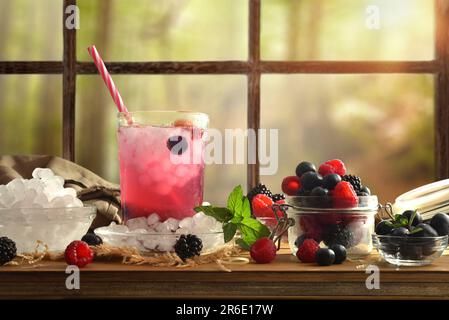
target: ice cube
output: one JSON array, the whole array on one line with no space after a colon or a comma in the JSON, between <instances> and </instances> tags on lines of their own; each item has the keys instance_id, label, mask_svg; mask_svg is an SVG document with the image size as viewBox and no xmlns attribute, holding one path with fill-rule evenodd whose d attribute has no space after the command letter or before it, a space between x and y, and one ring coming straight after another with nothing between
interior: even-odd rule
<instances>
[{"instance_id":1,"label":"ice cube","mask_svg":"<svg viewBox=\"0 0 449 320\"><path fill-rule=\"evenodd\" d=\"M53 198L50 202L50 207L57 208L67 207L68 206L72 204L73 200L74 199L70 196L66 196L68 195L64 196L57 196Z\"/></svg>"},{"instance_id":2,"label":"ice cube","mask_svg":"<svg viewBox=\"0 0 449 320\"><path fill-rule=\"evenodd\" d=\"M158 233L167 233L171 232L170 226L168 224L164 223L162 223L158 224L155 228L155 231Z\"/></svg>"},{"instance_id":3,"label":"ice cube","mask_svg":"<svg viewBox=\"0 0 449 320\"><path fill-rule=\"evenodd\" d=\"M147 218L147 222L148 226L151 226L157 223L160 219L157 213L154 213L150 214Z\"/></svg>"},{"instance_id":4,"label":"ice cube","mask_svg":"<svg viewBox=\"0 0 449 320\"><path fill-rule=\"evenodd\" d=\"M120 233L127 233L129 230L127 226L125 225L121 225L117 224L114 222L112 222L109 227L110 231Z\"/></svg>"},{"instance_id":5,"label":"ice cube","mask_svg":"<svg viewBox=\"0 0 449 320\"><path fill-rule=\"evenodd\" d=\"M165 224L170 231L176 231L174 230L178 229L179 224L179 220L173 218L169 218L162 223Z\"/></svg>"},{"instance_id":6,"label":"ice cube","mask_svg":"<svg viewBox=\"0 0 449 320\"><path fill-rule=\"evenodd\" d=\"M192 217L188 217L183 219L179 222L179 227L182 228L186 228L184 229L190 230L192 227L194 223L194 221Z\"/></svg>"},{"instance_id":7,"label":"ice cube","mask_svg":"<svg viewBox=\"0 0 449 320\"><path fill-rule=\"evenodd\" d=\"M141 217L137 218L131 219L126 222L126 224L131 232L132 230L141 229L145 229L148 227L147 222L147 218L145 217Z\"/></svg>"},{"instance_id":8,"label":"ice cube","mask_svg":"<svg viewBox=\"0 0 449 320\"><path fill-rule=\"evenodd\" d=\"M62 189L59 193L59 195L68 195L74 198L78 197L77 196L77 193L75 189L73 188L66 188Z\"/></svg>"},{"instance_id":9,"label":"ice cube","mask_svg":"<svg viewBox=\"0 0 449 320\"><path fill-rule=\"evenodd\" d=\"M34 178L27 181L27 188L29 189L33 189L37 192L39 193L43 192L44 187L44 183L39 179Z\"/></svg>"},{"instance_id":10,"label":"ice cube","mask_svg":"<svg viewBox=\"0 0 449 320\"><path fill-rule=\"evenodd\" d=\"M48 208L50 204L48 199L46 195L43 193L39 193L35 198L33 207L44 208Z\"/></svg>"},{"instance_id":11,"label":"ice cube","mask_svg":"<svg viewBox=\"0 0 449 320\"><path fill-rule=\"evenodd\" d=\"M182 234L186 235L190 233L190 230L186 228L178 228L175 232L175 234L179 234L182 235Z\"/></svg>"},{"instance_id":12,"label":"ice cube","mask_svg":"<svg viewBox=\"0 0 449 320\"><path fill-rule=\"evenodd\" d=\"M157 250L164 252L169 252L174 250L174 246L176 242L176 237L172 236L167 236L165 237L160 237L158 240Z\"/></svg>"},{"instance_id":13,"label":"ice cube","mask_svg":"<svg viewBox=\"0 0 449 320\"><path fill-rule=\"evenodd\" d=\"M39 178L37 179L47 180L52 178L55 176L52 170L48 168L37 168L33 170L32 175L33 178Z\"/></svg>"},{"instance_id":14,"label":"ice cube","mask_svg":"<svg viewBox=\"0 0 449 320\"><path fill-rule=\"evenodd\" d=\"M210 206L212 205L208 202L204 201L203 203L202 201L202 206Z\"/></svg>"},{"instance_id":15,"label":"ice cube","mask_svg":"<svg viewBox=\"0 0 449 320\"><path fill-rule=\"evenodd\" d=\"M157 237L153 236L149 236L144 239L143 244L144 247L149 250L154 250L158 244L158 242Z\"/></svg>"},{"instance_id":16,"label":"ice cube","mask_svg":"<svg viewBox=\"0 0 449 320\"><path fill-rule=\"evenodd\" d=\"M25 181L24 179L16 178L11 181L6 185L9 191L13 193L15 197L19 197L21 194L25 192L26 188Z\"/></svg>"}]
</instances>

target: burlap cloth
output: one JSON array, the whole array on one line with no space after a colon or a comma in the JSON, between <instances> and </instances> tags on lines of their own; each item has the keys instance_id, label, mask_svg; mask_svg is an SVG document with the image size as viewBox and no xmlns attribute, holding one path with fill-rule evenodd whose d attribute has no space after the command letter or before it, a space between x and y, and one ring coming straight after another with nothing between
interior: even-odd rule
<instances>
[{"instance_id":1,"label":"burlap cloth","mask_svg":"<svg viewBox=\"0 0 449 320\"><path fill-rule=\"evenodd\" d=\"M0 184L5 184L16 178L23 178L28 179L32 178L32 172L36 167L52 169L55 174L65 178L65 187L71 187L76 189L79 198L86 205L92 205L97 207L97 214L91 226L91 230L101 226L109 225L113 221L121 223L122 219L122 215L120 207L120 190L118 185L107 181L85 168L74 163L56 156L36 155L26 155L14 156L6 155L0 157Z\"/></svg>"}]
</instances>

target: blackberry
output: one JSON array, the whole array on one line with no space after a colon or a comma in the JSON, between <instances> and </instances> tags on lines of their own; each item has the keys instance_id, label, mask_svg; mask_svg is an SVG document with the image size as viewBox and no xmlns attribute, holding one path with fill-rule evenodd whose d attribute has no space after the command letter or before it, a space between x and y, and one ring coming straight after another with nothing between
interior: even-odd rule
<instances>
[{"instance_id":1,"label":"blackberry","mask_svg":"<svg viewBox=\"0 0 449 320\"><path fill-rule=\"evenodd\" d=\"M15 258L17 253L16 245L14 241L6 237L0 237L0 266L5 264L9 262Z\"/></svg>"},{"instance_id":2,"label":"blackberry","mask_svg":"<svg viewBox=\"0 0 449 320\"><path fill-rule=\"evenodd\" d=\"M97 246L102 244L103 242L102 240L99 236L92 232L89 232L82 237L81 241L87 242L86 243L90 246Z\"/></svg>"},{"instance_id":3,"label":"blackberry","mask_svg":"<svg viewBox=\"0 0 449 320\"><path fill-rule=\"evenodd\" d=\"M189 235L181 235L179 239L177 241L174 247L176 254L184 261L188 258L190 258L196 255L199 256L203 246L201 239L196 236L192 234L187 234Z\"/></svg>"},{"instance_id":4,"label":"blackberry","mask_svg":"<svg viewBox=\"0 0 449 320\"><path fill-rule=\"evenodd\" d=\"M343 176L342 177L342 181L345 181L350 183L353 187L356 193L358 194L365 191L362 191L363 185L362 187L361 179L360 177L353 175L345 175Z\"/></svg>"},{"instance_id":5,"label":"blackberry","mask_svg":"<svg viewBox=\"0 0 449 320\"><path fill-rule=\"evenodd\" d=\"M339 244L344 246L346 248L350 248L355 245L355 237L353 232L347 228L344 227L337 224L333 224L327 226L324 231L322 237L325 244L329 247Z\"/></svg>"},{"instance_id":6,"label":"blackberry","mask_svg":"<svg viewBox=\"0 0 449 320\"><path fill-rule=\"evenodd\" d=\"M263 194L271 198L273 197L272 192L263 184L260 183L250 191L247 195L248 200L249 200L251 204L252 202L253 197L257 195L258 194Z\"/></svg>"},{"instance_id":7,"label":"blackberry","mask_svg":"<svg viewBox=\"0 0 449 320\"><path fill-rule=\"evenodd\" d=\"M274 203L275 202L280 200L284 200L285 199L285 195L283 194L275 194L271 197Z\"/></svg>"}]
</instances>

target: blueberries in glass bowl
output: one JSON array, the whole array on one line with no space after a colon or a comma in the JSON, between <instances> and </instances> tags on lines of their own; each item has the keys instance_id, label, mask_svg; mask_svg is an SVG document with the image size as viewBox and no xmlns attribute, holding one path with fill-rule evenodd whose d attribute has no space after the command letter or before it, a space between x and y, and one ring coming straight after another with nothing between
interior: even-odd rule
<instances>
[{"instance_id":1,"label":"blueberries in glass bowl","mask_svg":"<svg viewBox=\"0 0 449 320\"><path fill-rule=\"evenodd\" d=\"M380 221L375 228L376 234L373 235L373 243L381 256L389 263L400 266L412 266L427 265L440 256L446 248L448 243L449 225L449 217L444 214L436 214L429 223L423 222L421 215L416 211L408 210L400 214L395 215L393 219Z\"/></svg>"}]
</instances>

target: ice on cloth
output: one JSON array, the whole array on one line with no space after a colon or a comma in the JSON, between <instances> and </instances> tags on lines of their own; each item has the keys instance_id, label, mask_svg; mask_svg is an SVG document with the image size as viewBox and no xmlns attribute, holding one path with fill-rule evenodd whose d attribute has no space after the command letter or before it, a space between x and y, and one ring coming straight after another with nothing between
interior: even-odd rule
<instances>
[{"instance_id":1,"label":"ice on cloth","mask_svg":"<svg viewBox=\"0 0 449 320\"><path fill-rule=\"evenodd\" d=\"M50 168L37 168L33 171L31 179L16 178L5 185L0 185L0 208L48 208L71 207L83 207L82 201L77 198L76 190L72 188L64 188L64 178L57 176Z\"/></svg>"},{"instance_id":2,"label":"ice on cloth","mask_svg":"<svg viewBox=\"0 0 449 320\"><path fill-rule=\"evenodd\" d=\"M126 225L118 225L114 223L106 227L100 228L96 230L103 238L106 243L115 246L129 246L137 248L144 251L152 250L165 251L174 251L174 246L179 235L184 234L195 234L203 241L203 250L210 250L224 244L224 240L222 232L222 224L214 218L206 215L202 212L198 212L192 217L187 217L181 220L170 218L161 223L158 214L153 213L147 217L141 217L130 219L126 222Z\"/></svg>"}]
</instances>

